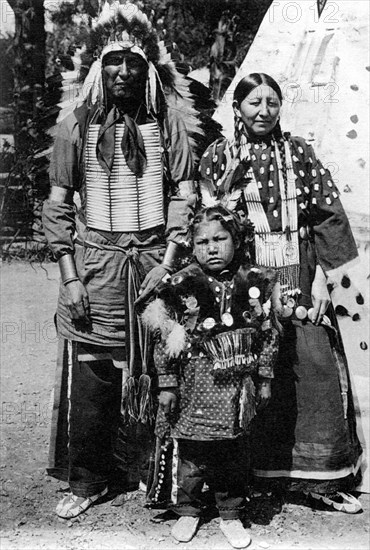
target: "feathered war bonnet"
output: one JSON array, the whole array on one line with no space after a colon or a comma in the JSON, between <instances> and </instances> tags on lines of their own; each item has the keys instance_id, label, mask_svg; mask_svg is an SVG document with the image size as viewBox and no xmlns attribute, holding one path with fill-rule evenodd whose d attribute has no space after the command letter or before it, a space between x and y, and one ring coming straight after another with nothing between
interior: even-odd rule
<instances>
[{"instance_id":1,"label":"feathered war bonnet","mask_svg":"<svg viewBox=\"0 0 370 550\"><path fill-rule=\"evenodd\" d=\"M94 23L87 39L86 47L81 57L81 77L84 81L81 96L90 105L97 104L105 108L105 102L102 74L102 60L110 52L127 50L139 55L148 63L148 76L146 88L146 104L148 111L157 115L162 112L166 104L165 93L167 89L175 89L178 74L164 43L158 40L157 33L146 15L135 5L129 2L116 0L106 2L98 18Z\"/></svg>"}]
</instances>

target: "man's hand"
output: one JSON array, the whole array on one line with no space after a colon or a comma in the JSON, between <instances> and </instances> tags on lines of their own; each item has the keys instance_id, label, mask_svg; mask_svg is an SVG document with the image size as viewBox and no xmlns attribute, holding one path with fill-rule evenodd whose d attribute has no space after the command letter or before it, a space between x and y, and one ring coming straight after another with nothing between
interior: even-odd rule
<instances>
[{"instance_id":1,"label":"man's hand","mask_svg":"<svg viewBox=\"0 0 370 550\"><path fill-rule=\"evenodd\" d=\"M271 380L269 379L264 379L259 383L256 398L257 410L260 410L266 407L271 397Z\"/></svg>"},{"instance_id":2,"label":"man's hand","mask_svg":"<svg viewBox=\"0 0 370 550\"><path fill-rule=\"evenodd\" d=\"M160 283L165 275L169 273L168 269L167 269L161 265L158 265L151 270L146 276L140 288L139 293L139 298L135 302L135 306L146 300L149 295Z\"/></svg>"},{"instance_id":3,"label":"man's hand","mask_svg":"<svg viewBox=\"0 0 370 550\"><path fill-rule=\"evenodd\" d=\"M167 418L171 416L176 410L177 404L178 399L174 389L169 389L167 390L161 390L159 397L159 405L162 410Z\"/></svg>"},{"instance_id":4,"label":"man's hand","mask_svg":"<svg viewBox=\"0 0 370 550\"><path fill-rule=\"evenodd\" d=\"M65 285L67 295L66 298L66 304L70 312L71 318L75 320L82 320L88 322L90 321L90 308L88 296L87 292L85 288L79 280L71 281Z\"/></svg>"},{"instance_id":5,"label":"man's hand","mask_svg":"<svg viewBox=\"0 0 370 550\"><path fill-rule=\"evenodd\" d=\"M316 268L315 278L314 279L311 290L311 297L313 305L313 310L311 320L313 324L318 325L320 324L331 300L329 294L327 287L326 278L321 266L317 265Z\"/></svg>"}]
</instances>

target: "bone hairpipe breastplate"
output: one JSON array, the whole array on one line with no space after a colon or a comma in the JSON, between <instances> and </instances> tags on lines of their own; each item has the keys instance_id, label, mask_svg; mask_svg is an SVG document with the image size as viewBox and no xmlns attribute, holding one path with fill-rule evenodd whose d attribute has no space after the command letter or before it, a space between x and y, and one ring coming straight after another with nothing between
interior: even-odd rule
<instances>
[{"instance_id":1,"label":"bone hairpipe breastplate","mask_svg":"<svg viewBox=\"0 0 370 550\"><path fill-rule=\"evenodd\" d=\"M86 214L87 224L90 228L107 231L128 232L134 232L146 230L164 223L163 192L163 176L161 152L161 143L158 125L154 122L139 126L143 137L147 160L147 166L142 177L138 177L129 169L121 149L121 143L124 130L124 124L117 124L115 134L115 146L113 167L110 176L107 175L98 162L96 155L96 147L100 125L91 124L88 130L86 153Z\"/></svg>"}]
</instances>

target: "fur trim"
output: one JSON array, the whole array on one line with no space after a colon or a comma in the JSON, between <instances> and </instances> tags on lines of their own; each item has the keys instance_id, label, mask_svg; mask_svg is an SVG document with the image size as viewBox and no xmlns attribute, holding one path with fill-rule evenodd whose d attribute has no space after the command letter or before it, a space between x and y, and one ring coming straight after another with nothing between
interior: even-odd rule
<instances>
[{"instance_id":1,"label":"fur trim","mask_svg":"<svg viewBox=\"0 0 370 550\"><path fill-rule=\"evenodd\" d=\"M186 332L185 327L181 325L172 318L163 300L159 298L157 298L146 307L141 317L143 324L152 332L159 332L161 336L162 341L165 342L165 351L170 358L177 358L185 348L186 344Z\"/></svg>"},{"instance_id":2,"label":"fur trim","mask_svg":"<svg viewBox=\"0 0 370 550\"><path fill-rule=\"evenodd\" d=\"M161 333L166 332L168 334L170 326L172 328L174 321L170 316L170 314L163 300L159 298L157 298L149 304L141 315L141 319L143 323L151 332L155 332L159 330Z\"/></svg>"},{"instance_id":3,"label":"fur trim","mask_svg":"<svg viewBox=\"0 0 370 550\"><path fill-rule=\"evenodd\" d=\"M175 322L172 330L169 334L167 338L166 345L166 351L170 358L174 357L175 358L179 357L180 353L185 350L187 338L186 337L186 331L184 326L179 324L180 323Z\"/></svg>"}]
</instances>

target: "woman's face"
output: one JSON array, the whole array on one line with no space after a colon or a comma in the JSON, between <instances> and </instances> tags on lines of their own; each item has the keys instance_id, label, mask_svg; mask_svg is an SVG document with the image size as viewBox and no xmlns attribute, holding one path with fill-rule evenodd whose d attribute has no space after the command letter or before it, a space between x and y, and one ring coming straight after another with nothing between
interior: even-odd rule
<instances>
[{"instance_id":1,"label":"woman's face","mask_svg":"<svg viewBox=\"0 0 370 550\"><path fill-rule=\"evenodd\" d=\"M213 220L203 222L198 225L194 237L193 252L198 262L201 266L209 271L221 271L227 267L233 260L235 252L235 246L230 232L226 230L218 220Z\"/></svg>"},{"instance_id":2,"label":"woman's face","mask_svg":"<svg viewBox=\"0 0 370 550\"><path fill-rule=\"evenodd\" d=\"M262 84L251 91L239 105L234 107L235 112L243 121L248 134L258 136L263 136L271 132L277 123L281 107L281 103L279 98L275 91L269 86Z\"/></svg>"}]
</instances>

